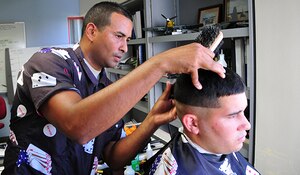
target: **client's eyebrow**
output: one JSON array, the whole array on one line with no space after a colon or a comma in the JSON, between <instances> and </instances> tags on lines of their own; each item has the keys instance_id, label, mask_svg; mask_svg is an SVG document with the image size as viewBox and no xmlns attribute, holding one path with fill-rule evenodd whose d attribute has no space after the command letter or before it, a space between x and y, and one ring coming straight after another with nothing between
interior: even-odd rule
<instances>
[{"instance_id":1,"label":"client's eyebrow","mask_svg":"<svg viewBox=\"0 0 300 175\"><path fill-rule=\"evenodd\" d=\"M241 111L234 112L227 115L227 116L231 116L236 115L242 112L243 112L243 110L239 110Z\"/></svg>"}]
</instances>

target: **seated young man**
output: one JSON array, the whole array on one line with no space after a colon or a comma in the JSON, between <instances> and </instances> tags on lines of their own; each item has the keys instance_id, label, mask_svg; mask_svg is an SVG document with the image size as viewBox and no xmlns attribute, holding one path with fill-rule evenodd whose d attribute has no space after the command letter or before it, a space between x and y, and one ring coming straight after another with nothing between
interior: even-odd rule
<instances>
[{"instance_id":1,"label":"seated young man","mask_svg":"<svg viewBox=\"0 0 300 175\"><path fill-rule=\"evenodd\" d=\"M183 124L183 128L180 128L179 131L172 139L161 153L155 160L151 167L150 174L191 175L225 175L260 175L238 151L241 149L246 138L247 131L252 127L243 113L247 105L247 100L245 92L246 88L241 77L230 69L226 69L226 78L222 78L210 71L199 69L198 72L200 81L203 87L200 91L193 86L190 75L183 74L177 79L174 89L174 94L175 104L178 116Z\"/></svg>"}]
</instances>

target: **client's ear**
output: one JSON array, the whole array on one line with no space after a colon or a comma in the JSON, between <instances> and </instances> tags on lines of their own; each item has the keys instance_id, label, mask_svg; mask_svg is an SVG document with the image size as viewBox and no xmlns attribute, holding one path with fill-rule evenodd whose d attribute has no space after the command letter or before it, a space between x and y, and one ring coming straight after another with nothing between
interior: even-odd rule
<instances>
[{"instance_id":1,"label":"client's ear","mask_svg":"<svg viewBox=\"0 0 300 175\"><path fill-rule=\"evenodd\" d=\"M197 116L196 116L192 114L185 114L182 118L182 122L187 131L188 131L194 134L198 134L199 132L198 124L198 120Z\"/></svg>"}]
</instances>

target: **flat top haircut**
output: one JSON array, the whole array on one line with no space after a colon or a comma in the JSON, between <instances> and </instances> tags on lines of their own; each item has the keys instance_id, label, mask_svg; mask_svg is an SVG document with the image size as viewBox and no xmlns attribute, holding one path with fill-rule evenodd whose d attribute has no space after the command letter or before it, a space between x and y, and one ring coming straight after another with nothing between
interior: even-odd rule
<instances>
[{"instance_id":1,"label":"flat top haircut","mask_svg":"<svg viewBox=\"0 0 300 175\"><path fill-rule=\"evenodd\" d=\"M225 96L228 96L245 92L246 88L244 83L240 76L232 70L226 68L226 76L224 79L219 76L215 73L211 71L200 69L198 71L199 80L203 87L201 90L196 89L192 83L191 76L187 74L182 74L178 77L174 87L174 99L184 104L188 105L201 107L216 108L220 107L220 104L218 102L218 98Z\"/></svg>"},{"instance_id":2,"label":"flat top haircut","mask_svg":"<svg viewBox=\"0 0 300 175\"><path fill-rule=\"evenodd\" d=\"M110 18L111 20L111 14L114 12L121 14L125 16L132 21L132 17L129 11L128 11L119 4L115 2L104 1L96 4L88 11L84 18L82 30L82 35L84 34L85 30L86 27L88 23L94 23L97 27L100 30L111 23Z\"/></svg>"}]
</instances>

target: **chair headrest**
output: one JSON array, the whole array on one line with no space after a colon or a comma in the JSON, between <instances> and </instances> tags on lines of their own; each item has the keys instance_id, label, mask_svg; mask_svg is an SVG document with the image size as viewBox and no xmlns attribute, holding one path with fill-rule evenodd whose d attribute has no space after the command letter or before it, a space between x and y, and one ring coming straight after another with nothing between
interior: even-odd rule
<instances>
[{"instance_id":1,"label":"chair headrest","mask_svg":"<svg viewBox=\"0 0 300 175\"><path fill-rule=\"evenodd\" d=\"M5 117L7 112L6 109L6 104L4 98L0 96L0 119L6 118Z\"/></svg>"}]
</instances>

